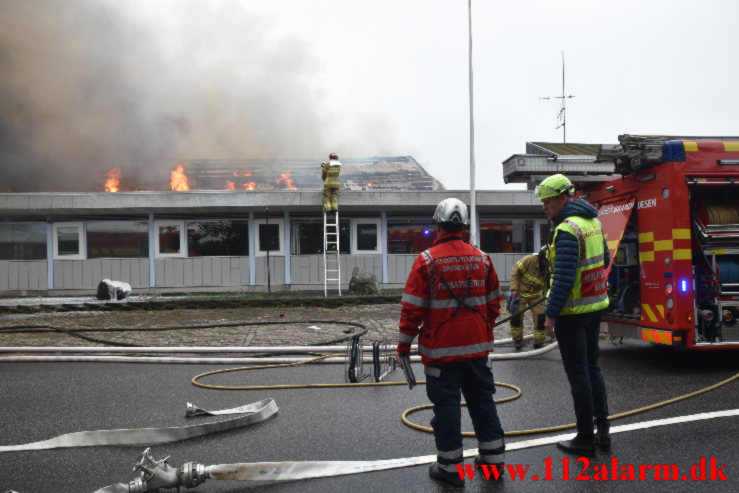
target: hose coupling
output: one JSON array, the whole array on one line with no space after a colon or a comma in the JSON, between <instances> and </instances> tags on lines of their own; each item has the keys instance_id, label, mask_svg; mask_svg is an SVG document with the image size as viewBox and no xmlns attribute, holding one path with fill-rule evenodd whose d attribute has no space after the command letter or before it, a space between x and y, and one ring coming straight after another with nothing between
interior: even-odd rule
<instances>
[{"instance_id":1,"label":"hose coupling","mask_svg":"<svg viewBox=\"0 0 739 493\"><path fill-rule=\"evenodd\" d=\"M202 463L189 462L178 468L173 467L166 463L169 457L159 460L154 459L149 452L151 448L145 448L133 471L141 471L141 475L129 483L129 493L143 493L159 491L161 489L173 489L182 486L189 488L195 487L203 483L207 479L206 468Z\"/></svg>"},{"instance_id":2,"label":"hose coupling","mask_svg":"<svg viewBox=\"0 0 739 493\"><path fill-rule=\"evenodd\" d=\"M181 466L179 474L182 485L188 488L193 488L205 482L207 478L206 468L203 464L194 462L187 462Z\"/></svg>"}]
</instances>

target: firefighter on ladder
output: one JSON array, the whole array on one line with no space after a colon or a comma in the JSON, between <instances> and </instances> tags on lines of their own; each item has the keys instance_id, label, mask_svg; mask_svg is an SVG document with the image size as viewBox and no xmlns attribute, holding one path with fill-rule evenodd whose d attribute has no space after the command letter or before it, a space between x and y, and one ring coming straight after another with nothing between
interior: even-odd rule
<instances>
[{"instance_id":1,"label":"firefighter on ladder","mask_svg":"<svg viewBox=\"0 0 739 493\"><path fill-rule=\"evenodd\" d=\"M341 167L341 163L336 152L329 155L329 161L323 162L322 167L323 193L323 209L325 212L338 211L338 199L340 183L339 178Z\"/></svg>"},{"instance_id":2,"label":"firefighter on ladder","mask_svg":"<svg viewBox=\"0 0 739 493\"><path fill-rule=\"evenodd\" d=\"M522 349L523 343L523 316L521 312L529 306L534 327L534 350L543 347L546 336L544 325L545 321L543 298L543 291L546 286L547 268L546 254L549 246L545 245L538 253L524 256L514 266L510 275L510 284L511 298L509 311L512 315L510 333L517 351Z\"/></svg>"}]
</instances>

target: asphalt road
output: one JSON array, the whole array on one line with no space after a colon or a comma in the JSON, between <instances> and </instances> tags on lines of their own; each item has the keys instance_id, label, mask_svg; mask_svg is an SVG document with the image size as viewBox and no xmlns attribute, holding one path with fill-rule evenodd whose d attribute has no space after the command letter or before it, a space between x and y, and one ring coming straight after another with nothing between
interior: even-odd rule
<instances>
[{"instance_id":1,"label":"asphalt road","mask_svg":"<svg viewBox=\"0 0 739 493\"><path fill-rule=\"evenodd\" d=\"M0 363L0 445L27 443L81 430L181 426L194 423L183 416L186 400L208 409L225 409L272 396L280 408L279 414L258 425L151 448L157 458L171 455L170 464L178 466L189 460L209 464L268 461L321 460L371 460L434 454L433 436L403 426L399 416L407 407L428 403L423 386L408 391L406 386L317 390L223 391L200 389L189 383L194 375L226 366L177 364ZM683 475L703 457L716 459L728 481L654 481L574 480L582 466L570 457L570 480L562 480L565 456L553 444L507 453L507 464L530 465L527 479L509 479L493 483L479 477L466 482L466 491L666 491L738 491L739 469L739 417L731 417L614 434L611 453L600 453L586 472L593 473L594 464L610 464L615 457L621 465L676 464ZM602 365L607 382L611 413L618 413L704 388L739 372L739 354L722 352L673 353L670 349L633 341L616 346L602 341ZM0 453L0 492L91 492L106 485L133 480L135 474L131 470L144 446L106 446ZM536 358L494 362L495 380L520 386L524 393L519 400L499 405L498 410L506 431L570 423L574 420L571 398L557 350ZM401 469L304 481L254 483L210 480L191 492L237 492L456 491L429 478L426 465ZM231 373L212 377L206 382L233 385L343 382L343 365L314 366ZM614 422L614 425L707 412L739 408L739 380L694 398ZM546 458L551 458L553 480L543 480ZM428 425L430 411L412 415L415 422ZM475 439L465 439L465 448L475 448ZM463 427L471 431L469 420L464 416ZM498 396L510 395L510 390L500 389ZM395 373L389 379L400 380L402 375ZM421 366L416 364L416 375L422 375ZM511 437L509 443L527 438Z\"/></svg>"}]
</instances>

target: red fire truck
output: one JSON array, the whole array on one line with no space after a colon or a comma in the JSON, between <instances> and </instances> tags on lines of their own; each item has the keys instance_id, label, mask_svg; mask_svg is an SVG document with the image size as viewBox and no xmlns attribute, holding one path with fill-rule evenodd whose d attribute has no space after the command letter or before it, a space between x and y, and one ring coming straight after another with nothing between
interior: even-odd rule
<instances>
[{"instance_id":1,"label":"red fire truck","mask_svg":"<svg viewBox=\"0 0 739 493\"><path fill-rule=\"evenodd\" d=\"M514 156L503 164L507 182L526 175L527 181L535 181L549 174L561 172L571 178L578 188L577 196L587 200L597 207L611 254L608 279L611 304L604 318L604 325L609 335L640 339L662 344L693 349L739 349L739 137L717 137L709 138L621 135L617 146L602 146L597 156L590 158L592 170L582 157L544 156L550 163L541 163L542 155L529 160L529 167L525 171L527 155ZM613 166L612 174L603 173L603 164ZM567 172L568 163L574 167L572 173Z\"/></svg>"}]
</instances>

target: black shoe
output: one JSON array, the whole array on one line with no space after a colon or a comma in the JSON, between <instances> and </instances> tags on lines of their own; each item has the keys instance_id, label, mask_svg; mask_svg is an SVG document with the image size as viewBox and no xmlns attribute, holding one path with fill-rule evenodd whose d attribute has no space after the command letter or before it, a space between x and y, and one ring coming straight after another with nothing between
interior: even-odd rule
<instances>
[{"instance_id":1,"label":"black shoe","mask_svg":"<svg viewBox=\"0 0 739 493\"><path fill-rule=\"evenodd\" d=\"M535 343L533 346L534 350L538 349L542 349L540 348L544 347L544 343Z\"/></svg>"},{"instance_id":2,"label":"black shoe","mask_svg":"<svg viewBox=\"0 0 739 493\"><path fill-rule=\"evenodd\" d=\"M556 445L560 449L564 451L575 455L589 457L594 457L596 454L594 439L593 435L587 436L577 434L572 440L558 442Z\"/></svg>"},{"instance_id":3,"label":"black shoe","mask_svg":"<svg viewBox=\"0 0 739 493\"><path fill-rule=\"evenodd\" d=\"M610 430L610 426L609 422L596 424L597 430L594 439L595 445L599 447L602 451L609 451L611 444L611 439L609 431Z\"/></svg>"},{"instance_id":4,"label":"black shoe","mask_svg":"<svg viewBox=\"0 0 739 493\"><path fill-rule=\"evenodd\" d=\"M505 462L493 463L488 463L483 461L480 455L476 455L474 459L474 464L478 466L484 465L489 466L503 466Z\"/></svg>"},{"instance_id":5,"label":"black shoe","mask_svg":"<svg viewBox=\"0 0 739 493\"><path fill-rule=\"evenodd\" d=\"M441 469L438 463L434 461L429 468L429 475L433 478L437 480L442 481L453 486L460 487L464 487L464 480L460 478L459 473L451 473Z\"/></svg>"},{"instance_id":6,"label":"black shoe","mask_svg":"<svg viewBox=\"0 0 739 493\"><path fill-rule=\"evenodd\" d=\"M522 349L523 341L514 341L515 349L516 351L520 351Z\"/></svg>"}]
</instances>

